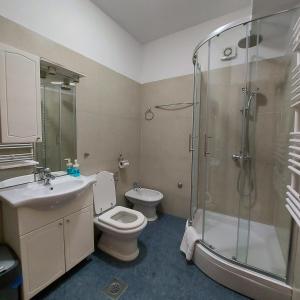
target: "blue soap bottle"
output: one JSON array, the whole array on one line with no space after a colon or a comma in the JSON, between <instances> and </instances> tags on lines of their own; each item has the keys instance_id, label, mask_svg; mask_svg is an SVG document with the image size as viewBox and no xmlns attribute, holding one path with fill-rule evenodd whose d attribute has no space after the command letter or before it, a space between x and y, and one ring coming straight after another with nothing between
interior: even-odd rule
<instances>
[{"instance_id":1,"label":"blue soap bottle","mask_svg":"<svg viewBox=\"0 0 300 300\"><path fill-rule=\"evenodd\" d=\"M80 171L79 167L80 165L78 164L78 160L76 159L75 158L73 167L73 171L72 175L75 177L81 176L80 175Z\"/></svg>"},{"instance_id":2,"label":"blue soap bottle","mask_svg":"<svg viewBox=\"0 0 300 300\"><path fill-rule=\"evenodd\" d=\"M66 171L68 175L71 175L73 170L73 164L71 163L71 159L69 158L65 158L67 159L63 159L67 162L66 165Z\"/></svg>"}]
</instances>

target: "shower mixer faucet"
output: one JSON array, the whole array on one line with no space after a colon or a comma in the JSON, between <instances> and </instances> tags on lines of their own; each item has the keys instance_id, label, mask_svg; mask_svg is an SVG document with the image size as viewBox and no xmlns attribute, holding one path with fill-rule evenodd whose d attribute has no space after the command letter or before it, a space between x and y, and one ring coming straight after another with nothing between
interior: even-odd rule
<instances>
[{"instance_id":1,"label":"shower mixer faucet","mask_svg":"<svg viewBox=\"0 0 300 300\"><path fill-rule=\"evenodd\" d=\"M237 161L241 160L246 161L251 160L251 156L247 154L248 155L234 154L233 153L232 158L234 161Z\"/></svg>"}]
</instances>

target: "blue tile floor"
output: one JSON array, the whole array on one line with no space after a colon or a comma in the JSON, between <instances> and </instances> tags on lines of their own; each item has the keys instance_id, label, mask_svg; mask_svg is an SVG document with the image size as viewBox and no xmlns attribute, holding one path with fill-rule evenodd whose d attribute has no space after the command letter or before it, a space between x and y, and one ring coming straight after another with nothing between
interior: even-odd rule
<instances>
[{"instance_id":1,"label":"blue tile floor","mask_svg":"<svg viewBox=\"0 0 300 300\"><path fill-rule=\"evenodd\" d=\"M134 262L126 263L120 262L103 253L98 250L88 259L81 263L34 298L37 299L45 299L74 300L78 299L87 300L109 300L110 298L103 294L102 290L114 277L128 283L128 289L121 295L120 300L158 300L162 299L167 300L203 299L207 300L220 299L230 299L234 300L247 298L224 287L208 277L198 269L195 265L186 263L184 256L180 253L179 248L185 225L185 220L180 218L168 215L162 215L157 221L149 223L140 237L139 241L140 255Z\"/></svg>"}]
</instances>

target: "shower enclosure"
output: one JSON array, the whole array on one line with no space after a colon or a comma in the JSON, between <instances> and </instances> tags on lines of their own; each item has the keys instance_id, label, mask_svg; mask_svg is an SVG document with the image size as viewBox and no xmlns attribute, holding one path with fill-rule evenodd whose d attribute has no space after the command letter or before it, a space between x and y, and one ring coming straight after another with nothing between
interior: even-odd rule
<instances>
[{"instance_id":1,"label":"shower enclosure","mask_svg":"<svg viewBox=\"0 0 300 300\"><path fill-rule=\"evenodd\" d=\"M292 10L253 20L247 20L226 25L215 31L196 47L193 58L194 68L193 143L191 215L190 223L200 235L200 248L209 256L222 260L226 264L265 279L272 278L276 283L286 282L288 275L291 228L291 219L285 207L286 186L291 178L287 168L289 134L293 119L289 102L290 94L289 79L292 63L297 58L290 46L290 35L293 27L300 15L299 9ZM225 279L221 282L235 289L234 283L227 284ZM200 264L204 269L208 266L202 260ZM236 289L253 297L253 294ZM197 247L195 254L200 253ZM288 290L282 293L288 295ZM213 277L218 277L214 272Z\"/></svg>"}]
</instances>

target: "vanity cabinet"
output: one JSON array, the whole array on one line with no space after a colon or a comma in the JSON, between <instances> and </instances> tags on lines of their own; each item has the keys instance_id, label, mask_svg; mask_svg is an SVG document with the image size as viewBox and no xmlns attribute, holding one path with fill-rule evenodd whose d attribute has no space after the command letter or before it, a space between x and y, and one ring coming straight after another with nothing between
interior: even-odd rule
<instances>
[{"instance_id":1,"label":"vanity cabinet","mask_svg":"<svg viewBox=\"0 0 300 300\"><path fill-rule=\"evenodd\" d=\"M64 237L63 220L59 220L54 222L21 237L21 250L22 256L27 258L22 263L23 273L28 274L29 294L33 295L40 290L45 287L65 273L64 244Z\"/></svg>"},{"instance_id":2,"label":"vanity cabinet","mask_svg":"<svg viewBox=\"0 0 300 300\"><path fill-rule=\"evenodd\" d=\"M40 84L40 58L36 56L0 43L0 111L1 123L1 143L13 143L34 142L41 139L41 107Z\"/></svg>"},{"instance_id":3,"label":"vanity cabinet","mask_svg":"<svg viewBox=\"0 0 300 300\"><path fill-rule=\"evenodd\" d=\"M93 198L92 187L75 198L63 206L47 210L39 210L26 207L14 208L3 202L4 241L10 245L19 257L21 261L23 281L23 299L27 300L31 298L54 281L89 255L94 251L93 210Z\"/></svg>"},{"instance_id":4,"label":"vanity cabinet","mask_svg":"<svg viewBox=\"0 0 300 300\"><path fill-rule=\"evenodd\" d=\"M93 230L90 229L93 228L93 212L92 207L89 207L76 212L64 219L65 245L65 255L66 271L70 270L74 266L87 256L89 255L91 251L94 247L94 241Z\"/></svg>"}]
</instances>

